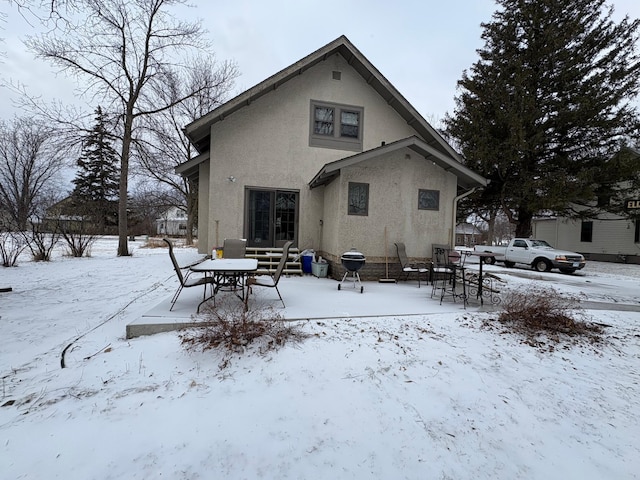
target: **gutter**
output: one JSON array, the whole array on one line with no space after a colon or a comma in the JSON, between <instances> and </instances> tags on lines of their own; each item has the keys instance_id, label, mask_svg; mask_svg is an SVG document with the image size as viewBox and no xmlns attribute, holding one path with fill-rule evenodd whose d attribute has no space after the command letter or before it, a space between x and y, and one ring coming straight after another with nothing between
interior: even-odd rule
<instances>
[{"instance_id":1,"label":"gutter","mask_svg":"<svg viewBox=\"0 0 640 480\"><path fill-rule=\"evenodd\" d=\"M460 200L474 193L479 187L473 187L472 189L464 193L454 197L453 202L452 219L453 221L452 226L451 247L455 249L455 241L457 218L457 205Z\"/></svg>"}]
</instances>

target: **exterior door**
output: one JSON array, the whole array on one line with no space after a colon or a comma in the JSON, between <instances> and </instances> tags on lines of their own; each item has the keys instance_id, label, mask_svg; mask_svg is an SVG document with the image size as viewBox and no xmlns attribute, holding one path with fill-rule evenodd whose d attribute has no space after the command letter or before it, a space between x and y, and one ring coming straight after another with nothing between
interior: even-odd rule
<instances>
[{"instance_id":1,"label":"exterior door","mask_svg":"<svg viewBox=\"0 0 640 480\"><path fill-rule=\"evenodd\" d=\"M289 240L296 242L297 237L299 192L293 191L262 189L247 189L246 199L245 228L245 234L248 246L257 247L281 247Z\"/></svg>"}]
</instances>

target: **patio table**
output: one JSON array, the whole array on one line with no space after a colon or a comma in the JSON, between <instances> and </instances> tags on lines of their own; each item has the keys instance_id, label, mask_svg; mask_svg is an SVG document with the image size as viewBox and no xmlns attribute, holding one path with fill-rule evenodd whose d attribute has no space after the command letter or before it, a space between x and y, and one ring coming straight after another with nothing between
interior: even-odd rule
<instances>
[{"instance_id":1,"label":"patio table","mask_svg":"<svg viewBox=\"0 0 640 480\"><path fill-rule=\"evenodd\" d=\"M246 309L248 304L245 301L245 292L244 290L247 286L246 277L258 269L258 260L251 258L241 258L237 259L229 258L216 259L206 260L190 267L191 271L204 273L207 277L210 275L214 277L214 284L212 287L212 295L208 298L204 299L198 306L198 312L201 305L212 298L215 306L215 295L224 286L231 285L235 292L239 286L241 294L237 295L245 304Z\"/></svg>"},{"instance_id":2,"label":"patio table","mask_svg":"<svg viewBox=\"0 0 640 480\"><path fill-rule=\"evenodd\" d=\"M480 305L484 305L483 298L483 286L484 281L483 276L483 266L485 258L492 257L496 255L488 252L483 252L475 251L470 253L471 255L479 257L479 265L478 284L477 297L480 301ZM492 303L495 303L493 297L491 288L489 288L489 294L491 297Z\"/></svg>"}]
</instances>

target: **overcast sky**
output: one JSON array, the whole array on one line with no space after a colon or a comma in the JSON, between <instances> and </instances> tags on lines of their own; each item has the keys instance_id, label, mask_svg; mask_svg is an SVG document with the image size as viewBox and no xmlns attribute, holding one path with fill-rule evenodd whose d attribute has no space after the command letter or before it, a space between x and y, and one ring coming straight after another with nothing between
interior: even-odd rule
<instances>
[{"instance_id":1,"label":"overcast sky","mask_svg":"<svg viewBox=\"0 0 640 480\"><path fill-rule=\"evenodd\" d=\"M235 60L241 74L237 81L235 93L240 93L344 34L359 49L426 119L436 126L446 113L453 111L456 84L464 70L469 68L477 59L476 49L481 47L481 22L489 22L496 6L493 0L326 0L313 2L302 0L236 0L221 2L213 0L190 0L195 7L185 11L185 19L201 19L219 60ZM31 26L4 1L0 1L0 11L9 15L0 35L5 40L0 49L7 54L0 62L1 81L19 82L26 85L31 93L49 101L55 99L69 102L73 97L73 85L42 60L35 60L22 43L25 34L36 33L34 22ZM633 18L640 18L640 0L610 0L615 7L617 20L626 14ZM13 94L7 89L0 87L0 118L8 118L17 112L12 106Z\"/></svg>"}]
</instances>

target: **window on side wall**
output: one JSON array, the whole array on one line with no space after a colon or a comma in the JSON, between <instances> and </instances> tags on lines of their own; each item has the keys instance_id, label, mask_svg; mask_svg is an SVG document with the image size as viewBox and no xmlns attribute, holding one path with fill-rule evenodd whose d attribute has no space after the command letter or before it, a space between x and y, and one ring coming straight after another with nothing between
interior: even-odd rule
<instances>
[{"instance_id":1,"label":"window on side wall","mask_svg":"<svg viewBox=\"0 0 640 480\"><path fill-rule=\"evenodd\" d=\"M365 183L349 182L348 189L348 214L353 215L368 216L368 211L369 189L369 184Z\"/></svg>"},{"instance_id":2,"label":"window on side wall","mask_svg":"<svg viewBox=\"0 0 640 480\"><path fill-rule=\"evenodd\" d=\"M311 100L311 104L309 145L315 147L329 148L354 151L362 151L362 142L363 108L359 107L316 101Z\"/></svg>"},{"instance_id":3,"label":"window on side wall","mask_svg":"<svg viewBox=\"0 0 640 480\"><path fill-rule=\"evenodd\" d=\"M580 241L583 242L592 242L593 230L593 222L591 221L583 221L581 224L581 228Z\"/></svg>"},{"instance_id":4,"label":"window on side wall","mask_svg":"<svg viewBox=\"0 0 640 480\"><path fill-rule=\"evenodd\" d=\"M439 191L437 190L419 189L418 196L418 210L439 210Z\"/></svg>"}]
</instances>

